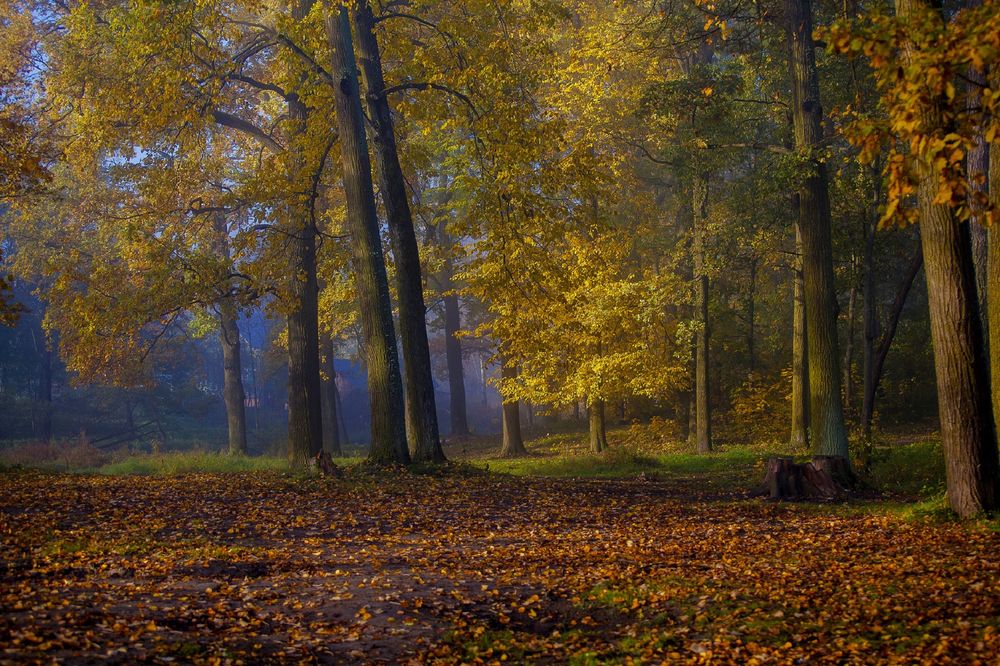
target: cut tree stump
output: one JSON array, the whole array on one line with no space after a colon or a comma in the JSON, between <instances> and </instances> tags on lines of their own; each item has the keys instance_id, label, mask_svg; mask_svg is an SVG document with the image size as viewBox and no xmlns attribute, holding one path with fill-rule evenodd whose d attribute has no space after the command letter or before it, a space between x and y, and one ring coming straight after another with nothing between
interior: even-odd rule
<instances>
[{"instance_id":1,"label":"cut tree stump","mask_svg":"<svg viewBox=\"0 0 1000 666\"><path fill-rule=\"evenodd\" d=\"M772 499L838 499L857 483L846 458L833 456L816 456L811 461L803 463L795 463L792 457L772 457L767 462L764 489Z\"/></svg>"}]
</instances>

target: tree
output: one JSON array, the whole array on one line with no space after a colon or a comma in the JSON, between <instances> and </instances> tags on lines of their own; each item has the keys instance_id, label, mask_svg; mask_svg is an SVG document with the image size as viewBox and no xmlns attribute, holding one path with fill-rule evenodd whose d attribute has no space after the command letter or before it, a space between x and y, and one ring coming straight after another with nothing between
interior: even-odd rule
<instances>
[{"instance_id":1,"label":"tree","mask_svg":"<svg viewBox=\"0 0 1000 666\"><path fill-rule=\"evenodd\" d=\"M407 463L411 460L406 441L403 396L387 280L381 247L357 72L347 9L342 7L337 11L331 11L325 20L331 49L331 71L339 74L335 97L336 111L339 134L356 284L365 344L372 418L370 459L378 464Z\"/></svg>"},{"instance_id":2,"label":"tree","mask_svg":"<svg viewBox=\"0 0 1000 666\"><path fill-rule=\"evenodd\" d=\"M405 388L408 405L408 430L413 439L413 459L422 462L440 462L445 459L439 436L430 356L426 327L426 310L423 298L423 285L419 253L404 177L399 161L390 108L387 97L378 42L374 32L375 20L368 0L354 0L350 12L357 40L358 59L366 92L365 99L379 183L388 221L395 262L400 331L405 369Z\"/></svg>"},{"instance_id":3,"label":"tree","mask_svg":"<svg viewBox=\"0 0 1000 666\"><path fill-rule=\"evenodd\" d=\"M848 447L841 400L840 375L836 320L837 305L834 281L829 197L826 167L817 152L822 139L821 123L822 115L812 33L812 6L810 0L785 0L784 6L787 36L789 69L792 85L792 114L796 148L806 170L798 193L799 213L798 233L801 237L809 385L809 423L812 448L819 454L848 457Z\"/></svg>"},{"instance_id":4,"label":"tree","mask_svg":"<svg viewBox=\"0 0 1000 666\"><path fill-rule=\"evenodd\" d=\"M949 505L960 516L967 517L996 508L1000 499L1000 466L973 260L969 225L962 222L970 216L969 183L964 157L986 125L985 138L994 142L998 130L992 103L971 112L955 80L970 67L977 69L1000 59L999 45L983 36L997 34L1000 22L994 2L959 12L949 20L937 9L919 0L897 0L895 17L876 16L866 28L838 25L831 32L831 47L843 53L869 55L888 118L884 119L859 118L848 134L861 149L861 158L870 160L883 145L888 145L887 172L888 201L882 221L919 222L928 294ZM986 209L986 219L994 219L996 210Z\"/></svg>"}]
</instances>

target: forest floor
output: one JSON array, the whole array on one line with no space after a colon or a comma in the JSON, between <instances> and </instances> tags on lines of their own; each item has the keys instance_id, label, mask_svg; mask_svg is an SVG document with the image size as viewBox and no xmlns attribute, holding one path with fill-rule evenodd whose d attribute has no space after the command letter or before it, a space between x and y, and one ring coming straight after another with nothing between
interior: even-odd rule
<instances>
[{"instance_id":1,"label":"forest floor","mask_svg":"<svg viewBox=\"0 0 1000 666\"><path fill-rule=\"evenodd\" d=\"M308 478L272 471L154 476L58 475L25 471L0 473L0 662L243 663L316 661L322 663L490 663L494 662L645 663L653 661L705 663L997 663L1000 641L1000 535L990 523L964 524L905 516L880 500L862 499L843 505L772 503L749 496L759 468L753 456L712 455L699 467L680 457L675 467L662 459L651 473L606 479L571 477L569 463L536 461L547 477L495 473L526 469L491 460L491 472L465 464L442 474L351 470L344 479Z\"/></svg>"}]
</instances>

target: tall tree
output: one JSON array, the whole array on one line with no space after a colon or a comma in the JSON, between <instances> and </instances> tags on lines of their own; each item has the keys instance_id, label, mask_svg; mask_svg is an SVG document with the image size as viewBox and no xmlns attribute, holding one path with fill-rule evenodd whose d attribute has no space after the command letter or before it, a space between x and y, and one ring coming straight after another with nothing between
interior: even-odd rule
<instances>
[{"instance_id":1,"label":"tall tree","mask_svg":"<svg viewBox=\"0 0 1000 666\"><path fill-rule=\"evenodd\" d=\"M407 447L402 382L397 352L388 285L378 225L357 69L354 54L349 15L346 6L331 10L325 20L331 50L331 70L336 78L335 105L340 140L343 176L347 199L348 221L367 365L369 394L371 407L371 447L369 459L378 464L410 463L410 455Z\"/></svg>"},{"instance_id":2,"label":"tall tree","mask_svg":"<svg viewBox=\"0 0 1000 666\"><path fill-rule=\"evenodd\" d=\"M413 458L418 461L439 462L446 460L440 442L430 355L426 329L426 312L419 252L403 171L400 165L378 42L374 32L375 20L368 0L354 0L350 12L357 41L358 58L366 92L365 99L380 189L387 216L395 264L400 332L405 370L405 388L407 404L408 431L412 438Z\"/></svg>"},{"instance_id":3,"label":"tall tree","mask_svg":"<svg viewBox=\"0 0 1000 666\"><path fill-rule=\"evenodd\" d=\"M796 150L806 167L799 192L799 229L801 234L809 382L809 419L813 450L820 454L848 457L848 447L841 398L837 321L837 305L834 281L830 207L826 166L817 153L823 137L821 128L822 112L812 33L812 0L784 0L789 66L793 92L792 111Z\"/></svg>"}]
</instances>

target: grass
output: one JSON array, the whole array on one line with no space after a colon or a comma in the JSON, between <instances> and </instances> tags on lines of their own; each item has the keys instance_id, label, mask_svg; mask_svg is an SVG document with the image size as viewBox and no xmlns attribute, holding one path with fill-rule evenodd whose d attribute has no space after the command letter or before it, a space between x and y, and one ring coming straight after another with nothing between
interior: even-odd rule
<instances>
[{"instance_id":1,"label":"grass","mask_svg":"<svg viewBox=\"0 0 1000 666\"><path fill-rule=\"evenodd\" d=\"M120 461L98 467L78 470L82 473L93 473L107 475L145 475L172 476L193 473L230 473L267 471L286 472L291 470L285 458L264 456L254 457L208 452L171 452L159 454L147 454L131 456Z\"/></svg>"}]
</instances>

